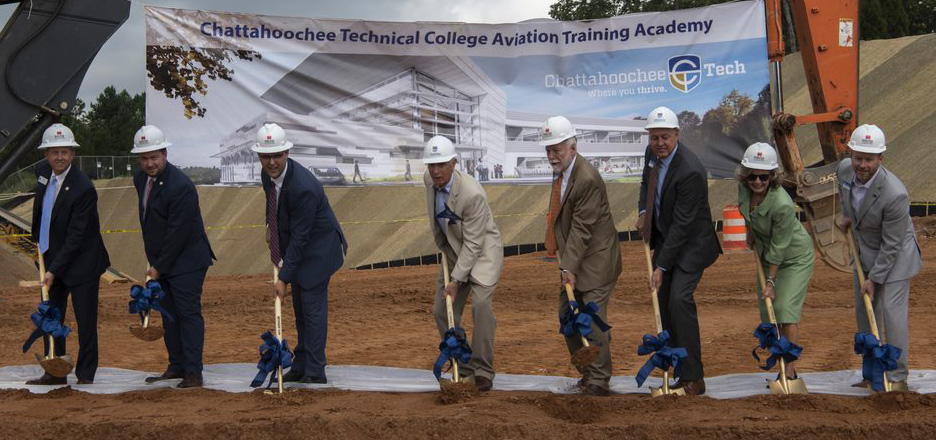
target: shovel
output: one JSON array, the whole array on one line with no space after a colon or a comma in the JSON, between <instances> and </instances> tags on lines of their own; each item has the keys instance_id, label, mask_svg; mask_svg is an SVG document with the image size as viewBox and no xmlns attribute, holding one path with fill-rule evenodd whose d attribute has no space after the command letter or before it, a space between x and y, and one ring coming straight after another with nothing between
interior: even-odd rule
<instances>
[{"instance_id":1,"label":"shovel","mask_svg":"<svg viewBox=\"0 0 936 440\"><path fill-rule=\"evenodd\" d=\"M808 394L808 391L802 378L791 379L786 376L786 363L781 355L778 360L780 372L780 380L768 380L768 384L772 394ZM773 302L771 298L764 298L769 320L773 327L777 329L777 339L781 337L780 330L776 318L773 306ZM756 251L754 252L758 275L759 282L762 292L766 290L766 280L760 256Z\"/></svg>"},{"instance_id":2,"label":"shovel","mask_svg":"<svg viewBox=\"0 0 936 440\"><path fill-rule=\"evenodd\" d=\"M128 328L131 334L138 339L149 342L157 340L164 336L164 330L162 326L150 325L150 314L151 310L147 309L143 314L142 325L133 324ZM152 278L146 275L144 285L148 285Z\"/></svg>"},{"instance_id":3,"label":"shovel","mask_svg":"<svg viewBox=\"0 0 936 440\"><path fill-rule=\"evenodd\" d=\"M651 387L651 395L654 397L665 395L675 395L684 396L686 391L682 388L670 388L669 383L669 368L663 374L663 382L660 388ZM651 290L651 297L654 314L656 330L658 334L662 332L663 328L657 289ZM644 251L647 263L648 275L652 280L653 272L652 259L649 244L644 240Z\"/></svg>"},{"instance_id":4,"label":"shovel","mask_svg":"<svg viewBox=\"0 0 936 440\"><path fill-rule=\"evenodd\" d=\"M275 297L275 338L282 343L282 300L277 294ZM281 364L277 366L277 379L278 393L282 394L284 390L283 383L283 367ZM275 284L278 279L278 267L274 266L273 275L273 283ZM264 394L274 394L269 390L265 390Z\"/></svg>"},{"instance_id":5,"label":"shovel","mask_svg":"<svg viewBox=\"0 0 936 440\"><path fill-rule=\"evenodd\" d=\"M48 355L44 356L37 353L35 355L40 365L46 373L58 378L65 378L73 369L75 364L71 356L67 354L59 357L55 357L55 344L53 336L48 334L45 337L48 344ZM40 250L38 254L40 283L41 287L41 298L44 303L49 301L48 287L44 282L46 273L43 254Z\"/></svg>"},{"instance_id":6,"label":"shovel","mask_svg":"<svg viewBox=\"0 0 936 440\"><path fill-rule=\"evenodd\" d=\"M597 360L598 356L600 355L601 347L596 345L591 345L585 336L579 333L583 347L574 353L572 357L572 361L573 365L580 369L583 369ZM565 283L563 287L566 294L567 300L570 304L575 303L574 291L570 283ZM572 308L573 316L577 316L580 312L579 307ZM562 263L557 254L557 258L560 268Z\"/></svg>"},{"instance_id":7,"label":"shovel","mask_svg":"<svg viewBox=\"0 0 936 440\"><path fill-rule=\"evenodd\" d=\"M451 383L467 382L467 380L462 379L459 373L457 360L454 358L449 358L452 365L452 379L442 379L443 385ZM446 304L448 329L455 329L455 324L452 299L449 295L443 294ZM450 275L446 253L442 252L443 278L444 286L447 286L450 282Z\"/></svg>"},{"instance_id":8,"label":"shovel","mask_svg":"<svg viewBox=\"0 0 936 440\"><path fill-rule=\"evenodd\" d=\"M852 257L855 270L858 276L859 286L863 286L866 280L862 265L859 256L858 249L852 227L847 228L847 237L848 243ZM866 309L868 322L872 333L875 338L881 341L876 321L871 297L866 294L862 294L863 300ZM883 374L883 380L884 392L888 392L892 391L892 384L887 378L886 370Z\"/></svg>"}]
</instances>

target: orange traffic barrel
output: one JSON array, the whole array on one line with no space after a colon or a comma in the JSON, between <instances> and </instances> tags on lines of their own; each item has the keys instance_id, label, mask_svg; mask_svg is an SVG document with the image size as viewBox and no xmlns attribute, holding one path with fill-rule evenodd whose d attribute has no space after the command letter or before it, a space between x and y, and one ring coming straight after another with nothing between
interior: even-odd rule
<instances>
[{"instance_id":1,"label":"orange traffic barrel","mask_svg":"<svg viewBox=\"0 0 936 440\"><path fill-rule=\"evenodd\" d=\"M724 250L747 250L746 237L746 230L745 221L740 212L738 205L726 205L723 211L723 225L722 246Z\"/></svg>"}]
</instances>

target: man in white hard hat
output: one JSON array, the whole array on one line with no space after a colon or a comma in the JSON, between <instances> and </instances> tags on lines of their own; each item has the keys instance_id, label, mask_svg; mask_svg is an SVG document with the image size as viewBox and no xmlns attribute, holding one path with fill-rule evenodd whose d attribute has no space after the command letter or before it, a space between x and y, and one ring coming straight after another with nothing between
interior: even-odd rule
<instances>
[{"instance_id":1,"label":"man in white hard hat","mask_svg":"<svg viewBox=\"0 0 936 440\"><path fill-rule=\"evenodd\" d=\"M285 382L315 383L328 383L325 371L326 361L328 283L331 276L342 266L347 249L347 245L339 223L331 208L323 187L311 171L289 157L289 151L293 144L287 139L285 131L278 124L265 124L258 130L255 145L250 148L257 153L262 170L261 179L266 198L266 231L271 263L279 267L278 278L274 286L274 295L285 297L288 283L292 286L292 299L298 336L291 368L283 377Z\"/></svg>"},{"instance_id":2,"label":"man in white hard hat","mask_svg":"<svg viewBox=\"0 0 936 440\"><path fill-rule=\"evenodd\" d=\"M78 384L93 384L98 362L97 321L100 277L111 263L101 236L96 191L90 179L79 169L71 167L78 145L70 128L57 123L45 130L39 148L44 154L46 161L37 165L36 172L38 183L35 191L31 232L43 255L46 269L44 283L49 289L49 304L60 311L63 320L67 307L67 300L70 292L78 330L79 352L75 372ZM45 373L40 378L28 381L27 384L50 385L63 385L67 383L66 378L58 378ZM55 338L55 356L66 354L66 338ZM44 337L46 355L49 347Z\"/></svg>"},{"instance_id":3,"label":"man in white hard hat","mask_svg":"<svg viewBox=\"0 0 936 440\"><path fill-rule=\"evenodd\" d=\"M503 264L503 245L483 188L474 178L456 169L457 156L453 143L445 136L435 136L426 143L423 158L427 168L424 179L427 190L427 201L430 225L436 245L447 257L450 273L450 282L445 285L441 265L434 302L434 317L441 337L448 328L445 294L453 299L454 325L458 327L470 292L472 304L473 332L471 340L472 357L468 365L459 363L459 372L466 377L472 377L479 391L491 390L495 373L493 366L496 320L492 307L493 295L501 273Z\"/></svg>"},{"instance_id":4,"label":"man in white hard hat","mask_svg":"<svg viewBox=\"0 0 936 440\"><path fill-rule=\"evenodd\" d=\"M907 390L908 328L907 318L911 279L918 274L922 266L921 254L909 212L909 197L906 189L898 177L882 165L886 146L884 132L876 125L862 125L853 132L849 144L849 157L840 161L837 172L843 212L836 222L841 229L853 228L858 245L861 264L867 276L865 285L859 285L856 273L855 278L856 319L859 332L869 332L870 328L862 296L866 294L872 297L876 321L884 330L880 333L887 343L901 349L897 369L887 372L888 380L893 381L893 390ZM862 381L855 386L869 386L868 381Z\"/></svg>"},{"instance_id":5,"label":"man in white hard hat","mask_svg":"<svg viewBox=\"0 0 936 440\"><path fill-rule=\"evenodd\" d=\"M544 148L553 173L552 188L549 209L551 221L547 223L547 235L554 238L560 265L559 310L560 317L570 309L564 285L571 284L580 312L586 312L586 306L593 302L598 306L591 332L587 337L592 343L601 347L600 354L593 363L579 370L583 375L580 386L585 394L603 396L610 395L609 383L612 370L609 330L606 326L609 301L622 268L618 236L610 210L605 183L593 165L577 152L577 141L575 129L569 120L561 115L548 118L540 130L540 144ZM570 354L574 354L583 347L580 333L563 334Z\"/></svg>"},{"instance_id":6,"label":"man in white hard hat","mask_svg":"<svg viewBox=\"0 0 936 440\"><path fill-rule=\"evenodd\" d=\"M671 346L685 348L689 356L681 362L681 375L675 387L682 387L688 395L704 395L705 387L697 311L694 299L694 292L706 268L715 262L722 251L713 225L708 199L706 170L697 156L681 142L678 118L670 108L658 107L649 113L647 126L650 142L646 151L639 199L637 228L653 250L653 274L650 281L651 289L657 289L663 328L671 334Z\"/></svg>"},{"instance_id":7,"label":"man in white hard hat","mask_svg":"<svg viewBox=\"0 0 936 440\"><path fill-rule=\"evenodd\" d=\"M139 217L148 265L147 276L159 282L165 294L161 304L174 319L164 319L165 334L163 339L168 353L168 368L160 375L146 378L147 383L180 378L179 388L201 387L203 383L204 320L201 311L201 299L204 281L209 266L215 258L205 231L196 189L192 181L179 169L167 161L167 148L171 145L158 127L147 125L136 131L131 154L137 154L141 169L135 173L133 181L139 197Z\"/></svg>"}]
</instances>

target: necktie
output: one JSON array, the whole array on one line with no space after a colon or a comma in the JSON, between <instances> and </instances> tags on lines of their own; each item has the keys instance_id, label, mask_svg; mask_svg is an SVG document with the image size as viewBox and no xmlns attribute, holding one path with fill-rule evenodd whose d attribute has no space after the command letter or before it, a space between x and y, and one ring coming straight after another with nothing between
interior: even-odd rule
<instances>
[{"instance_id":1,"label":"necktie","mask_svg":"<svg viewBox=\"0 0 936 440\"><path fill-rule=\"evenodd\" d=\"M278 227L278 219L276 194L277 190L275 184L272 184L267 198L267 231L269 239L269 244L271 256L271 260L276 267L280 266L281 256L279 244Z\"/></svg>"},{"instance_id":2,"label":"necktie","mask_svg":"<svg viewBox=\"0 0 936 440\"><path fill-rule=\"evenodd\" d=\"M555 255L558 249L558 245L556 241L554 230L554 225L560 209L561 191L563 177L563 173L559 173L558 177L554 180L552 190L547 220L547 227L545 241L547 251L547 255Z\"/></svg>"},{"instance_id":3,"label":"necktie","mask_svg":"<svg viewBox=\"0 0 936 440\"><path fill-rule=\"evenodd\" d=\"M658 183L661 163L663 161L657 158L655 164L651 170L648 180L647 189L644 222L641 234L645 242L649 242L651 237L652 227L654 220L654 213L655 209Z\"/></svg>"},{"instance_id":4,"label":"necktie","mask_svg":"<svg viewBox=\"0 0 936 440\"><path fill-rule=\"evenodd\" d=\"M42 210L39 237L39 247L41 252L44 253L49 249L49 231L53 206L54 202L57 183L57 179L53 174L49 179L49 183L44 194L42 205Z\"/></svg>"},{"instance_id":5,"label":"necktie","mask_svg":"<svg viewBox=\"0 0 936 440\"><path fill-rule=\"evenodd\" d=\"M144 212L146 211L148 205L148 201L150 196L152 187L154 183L155 178L154 180L152 177L148 177L147 182L147 184L143 200L143 204Z\"/></svg>"}]
</instances>

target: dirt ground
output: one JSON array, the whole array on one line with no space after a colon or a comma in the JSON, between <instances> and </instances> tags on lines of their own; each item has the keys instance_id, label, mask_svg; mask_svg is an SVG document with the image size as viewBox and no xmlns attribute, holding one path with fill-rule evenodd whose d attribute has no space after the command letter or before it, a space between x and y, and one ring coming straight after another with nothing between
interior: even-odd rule
<instances>
[{"instance_id":1,"label":"dirt ground","mask_svg":"<svg viewBox=\"0 0 936 440\"><path fill-rule=\"evenodd\" d=\"M456 405L437 405L434 393L403 394L296 390L281 396L201 390L160 390L96 396L66 387L41 396L22 390L0 391L0 417L8 423L0 423L0 438L254 438L259 435L281 438L540 438L593 437L731 439L752 438L932 438L936 428L936 395L901 393L860 398L833 396L763 396L721 401L705 397L680 398L621 395L603 398L523 392L492 392ZM340 271L331 281L328 363L393 366L429 369L439 350L431 312L436 266L364 271ZM508 258L494 300L498 321L495 368L502 373L575 376L562 339L557 332L557 287L554 265L537 254ZM749 353L755 344L752 332L759 320L753 294L754 267L750 253L726 254L706 272L697 294L707 375L759 371ZM260 333L272 329L272 304L267 276L209 277L203 299L206 333L205 363L255 362ZM805 354L798 364L801 372L860 368L860 358L852 352L854 317L851 277L819 264L812 280L800 330ZM653 327L642 249L632 242L621 244L625 267L609 307L613 335L612 352L615 375L634 375L645 359L635 354L641 336ZM166 356L161 342L139 343L126 331L133 318L126 313L129 285L107 285L100 292L100 365L158 372L165 368ZM923 273L913 280L910 303L911 369L936 368L936 350L928 323L936 308L936 245L922 233L921 244L926 262ZM32 364L32 353L19 353L38 296L34 289L16 288L0 292L0 366ZM283 320L287 339L295 340L294 321L288 312ZM70 352L76 353L76 337L70 336Z\"/></svg>"}]
</instances>

